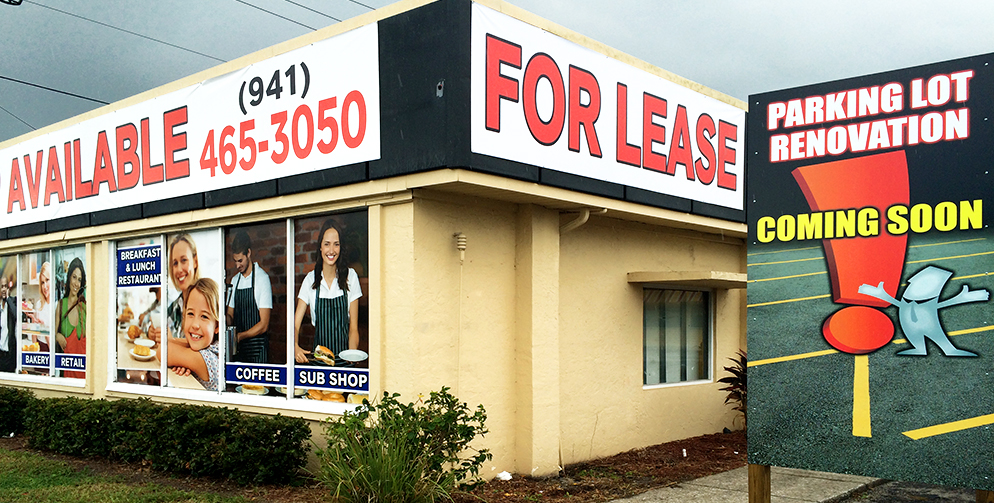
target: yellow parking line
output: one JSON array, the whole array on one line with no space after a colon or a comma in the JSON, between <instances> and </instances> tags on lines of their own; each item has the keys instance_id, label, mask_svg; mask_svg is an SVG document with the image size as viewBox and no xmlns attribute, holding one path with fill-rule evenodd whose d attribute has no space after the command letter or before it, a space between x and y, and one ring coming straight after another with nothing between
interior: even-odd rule
<instances>
[{"instance_id":1,"label":"yellow parking line","mask_svg":"<svg viewBox=\"0 0 994 503\"><path fill-rule=\"evenodd\" d=\"M990 414L972 418L940 424L938 425L903 432L904 435L915 440L976 427L994 424L994 414Z\"/></svg>"},{"instance_id":2,"label":"yellow parking line","mask_svg":"<svg viewBox=\"0 0 994 503\"><path fill-rule=\"evenodd\" d=\"M972 275L958 276L951 278L951 280L961 280L979 277L984 277L992 275L994 273L990 272L984 272L986 273L976 274Z\"/></svg>"},{"instance_id":3,"label":"yellow parking line","mask_svg":"<svg viewBox=\"0 0 994 503\"><path fill-rule=\"evenodd\" d=\"M780 277L766 278L762 279L748 280L747 283L762 282L789 279L817 275L826 274L826 271L822 271L818 272L808 273Z\"/></svg>"},{"instance_id":4,"label":"yellow parking line","mask_svg":"<svg viewBox=\"0 0 994 503\"><path fill-rule=\"evenodd\" d=\"M988 251L979 253L963 255L943 257L934 258L918 260L914 261L908 261L904 263L911 264L937 261L954 259L965 258L994 254L994 251Z\"/></svg>"},{"instance_id":5,"label":"yellow parking line","mask_svg":"<svg viewBox=\"0 0 994 503\"><path fill-rule=\"evenodd\" d=\"M752 367L769 364L803 359L827 355L837 353L840 351L833 349L819 351L801 354L772 358L761 360L750 361L747 363L747 367Z\"/></svg>"},{"instance_id":6,"label":"yellow parking line","mask_svg":"<svg viewBox=\"0 0 994 503\"><path fill-rule=\"evenodd\" d=\"M830 297L829 293L824 295L822 295L807 297L791 299L752 304L748 304L747 308L751 307L755 307L795 302L815 299L826 298Z\"/></svg>"},{"instance_id":7,"label":"yellow parking line","mask_svg":"<svg viewBox=\"0 0 994 503\"><path fill-rule=\"evenodd\" d=\"M753 256L773 254L784 253L789 252L802 251L816 249L820 249L820 246L815 246L813 247L808 247L795 249L783 250L768 252L759 252L755 253L747 254L747 256Z\"/></svg>"},{"instance_id":8,"label":"yellow parking line","mask_svg":"<svg viewBox=\"0 0 994 503\"><path fill-rule=\"evenodd\" d=\"M970 242L986 240L986 238L974 238L972 239L958 240L954 241L946 242L935 243L909 246L909 248L914 248L936 246L963 243Z\"/></svg>"},{"instance_id":9,"label":"yellow parking line","mask_svg":"<svg viewBox=\"0 0 994 503\"><path fill-rule=\"evenodd\" d=\"M810 258L790 260L781 261L765 262L747 264L748 267L755 266L761 266L782 264L808 261L819 260L824 260L824 257L813 257L815 258Z\"/></svg>"},{"instance_id":10,"label":"yellow parking line","mask_svg":"<svg viewBox=\"0 0 994 503\"><path fill-rule=\"evenodd\" d=\"M870 393L869 388L869 374L868 355L855 355L854 362L853 406L852 417L852 435L862 437L871 437Z\"/></svg>"},{"instance_id":11,"label":"yellow parking line","mask_svg":"<svg viewBox=\"0 0 994 503\"><path fill-rule=\"evenodd\" d=\"M750 367L809 358L831 354L840 352L834 349L828 349L819 351L760 360L747 362L747 366ZM955 336L990 331L994 330L994 325L979 327L948 332L948 336ZM890 342L893 344L902 344L907 343L907 339L897 339Z\"/></svg>"}]
</instances>

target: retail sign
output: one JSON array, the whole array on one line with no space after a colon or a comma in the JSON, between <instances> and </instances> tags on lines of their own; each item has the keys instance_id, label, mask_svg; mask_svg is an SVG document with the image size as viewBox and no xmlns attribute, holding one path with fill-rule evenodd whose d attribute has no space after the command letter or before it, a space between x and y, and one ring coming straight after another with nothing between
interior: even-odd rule
<instances>
[{"instance_id":1,"label":"retail sign","mask_svg":"<svg viewBox=\"0 0 994 503\"><path fill-rule=\"evenodd\" d=\"M748 408L750 462L990 490L994 465L978 446L988 445L994 421L994 395L988 392L994 345L991 294L994 289L994 241L987 212L994 197L994 119L994 54L751 96L748 129L749 244L748 333L750 394Z\"/></svg>"},{"instance_id":2,"label":"retail sign","mask_svg":"<svg viewBox=\"0 0 994 503\"><path fill-rule=\"evenodd\" d=\"M478 4L473 4L472 25L472 151L478 153L742 211L745 169L745 111L569 41Z\"/></svg>"},{"instance_id":3,"label":"retail sign","mask_svg":"<svg viewBox=\"0 0 994 503\"><path fill-rule=\"evenodd\" d=\"M379 78L377 24L370 24L170 93L13 145L0 151L0 227L8 227L237 186L377 159L380 155Z\"/></svg>"}]
</instances>

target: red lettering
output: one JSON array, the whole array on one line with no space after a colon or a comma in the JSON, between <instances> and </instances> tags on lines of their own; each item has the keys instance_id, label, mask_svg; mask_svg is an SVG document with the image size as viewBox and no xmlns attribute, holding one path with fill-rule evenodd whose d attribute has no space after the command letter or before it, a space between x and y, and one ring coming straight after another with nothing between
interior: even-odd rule
<instances>
[{"instance_id":1,"label":"red lettering","mask_svg":"<svg viewBox=\"0 0 994 503\"><path fill-rule=\"evenodd\" d=\"M20 211L26 211L26 206L22 186L20 165L16 156L12 161L10 176L7 213L12 213L13 205L15 201L18 203Z\"/></svg>"},{"instance_id":2,"label":"red lettering","mask_svg":"<svg viewBox=\"0 0 994 503\"><path fill-rule=\"evenodd\" d=\"M140 180L141 174L141 166L137 150L138 148L138 134L137 129L133 124L130 123L119 126L116 130L117 158L117 167L118 189L123 190L129 189L135 187ZM131 169L124 169L129 165Z\"/></svg>"},{"instance_id":3,"label":"red lettering","mask_svg":"<svg viewBox=\"0 0 994 503\"><path fill-rule=\"evenodd\" d=\"M603 157L594 125L599 117L601 106L601 96L598 82L593 74L583 69L570 65L569 70L569 108L568 149L575 152L580 152L580 127L583 127L590 155L597 157ZM588 103L583 106L581 99L585 92L588 97Z\"/></svg>"},{"instance_id":4,"label":"red lettering","mask_svg":"<svg viewBox=\"0 0 994 503\"><path fill-rule=\"evenodd\" d=\"M702 114L697 121L696 130L697 144L703 157L698 159L694 162L697 178L700 182L706 185L710 185L714 180L716 171L716 154L713 146L710 140L716 135L716 130L714 120L707 114ZM707 160L707 165L704 164L703 160Z\"/></svg>"},{"instance_id":5,"label":"red lettering","mask_svg":"<svg viewBox=\"0 0 994 503\"><path fill-rule=\"evenodd\" d=\"M65 172L64 180L65 192L65 196L66 200L72 200L73 198L72 153L71 142L66 142L64 145L64 152L65 164L64 168Z\"/></svg>"},{"instance_id":6,"label":"red lettering","mask_svg":"<svg viewBox=\"0 0 994 503\"><path fill-rule=\"evenodd\" d=\"M147 185L164 181L163 164L151 165L149 118L145 118L140 121L142 156L141 162L142 170L141 177L143 181L143 185Z\"/></svg>"},{"instance_id":7,"label":"red lettering","mask_svg":"<svg viewBox=\"0 0 994 503\"><path fill-rule=\"evenodd\" d=\"M189 176L189 160L185 158L178 160L174 159L176 153L187 149L186 132L175 133L175 127L188 123L187 107L184 106L173 110L163 113L165 162L165 179L170 180Z\"/></svg>"},{"instance_id":8,"label":"red lettering","mask_svg":"<svg viewBox=\"0 0 994 503\"><path fill-rule=\"evenodd\" d=\"M28 191L32 208L37 208L39 197L39 189L41 185L41 172L43 157L43 151L39 150L36 155L35 164L35 169L33 172L31 168L30 156L26 154L24 158L25 175L27 179Z\"/></svg>"},{"instance_id":9,"label":"red lettering","mask_svg":"<svg viewBox=\"0 0 994 503\"><path fill-rule=\"evenodd\" d=\"M695 180L693 165L693 154L688 123L686 106L678 105L673 127L673 135L671 139L670 147L666 171L668 173L674 173L677 165L683 165L685 169L688 180Z\"/></svg>"},{"instance_id":10,"label":"red lettering","mask_svg":"<svg viewBox=\"0 0 994 503\"><path fill-rule=\"evenodd\" d=\"M505 99L516 103L519 99L518 90L518 81L513 78L504 76L500 71L502 63L520 70L521 66L521 46L488 34L486 40L485 125L488 130L500 132L500 100Z\"/></svg>"},{"instance_id":11,"label":"red lettering","mask_svg":"<svg viewBox=\"0 0 994 503\"><path fill-rule=\"evenodd\" d=\"M565 124L566 98L565 86L558 65L548 54L538 53L531 58L525 69L523 84L523 106L526 123L533 137L540 143L544 145L552 145L558 140L562 133ZM544 78L551 84L553 96L553 107L551 116L548 121L543 121L538 113L537 94L538 83Z\"/></svg>"},{"instance_id":12,"label":"red lettering","mask_svg":"<svg viewBox=\"0 0 994 503\"><path fill-rule=\"evenodd\" d=\"M59 203L64 203L65 201L61 171L57 155L57 150L55 146L51 146L49 150L48 159L49 157L46 181L47 179L45 194L44 205L49 206L52 193L57 195Z\"/></svg>"},{"instance_id":13,"label":"red lettering","mask_svg":"<svg viewBox=\"0 0 994 503\"><path fill-rule=\"evenodd\" d=\"M76 198L79 199L95 195L92 181L84 181L81 174L81 149L80 140L76 139L73 143L74 154L73 155L73 166L75 182Z\"/></svg>"},{"instance_id":14,"label":"red lettering","mask_svg":"<svg viewBox=\"0 0 994 503\"><path fill-rule=\"evenodd\" d=\"M628 144L627 139L627 86L619 82L617 85L617 102L616 151L617 161L637 167L641 167L641 148L636 145Z\"/></svg>"},{"instance_id":15,"label":"red lettering","mask_svg":"<svg viewBox=\"0 0 994 503\"><path fill-rule=\"evenodd\" d=\"M666 130L664 126L653 123L653 117L667 118L667 101L663 99L648 93L643 93L643 167L669 174L673 174L667 170L667 160L665 155L653 152L653 142L665 145L665 138Z\"/></svg>"},{"instance_id":16,"label":"red lettering","mask_svg":"<svg viewBox=\"0 0 994 503\"><path fill-rule=\"evenodd\" d=\"M111 157L106 131L98 132L97 147L94 164L93 183L95 192L99 195L101 183L106 183L110 193L117 192L117 184L115 178L113 160Z\"/></svg>"},{"instance_id":17,"label":"red lettering","mask_svg":"<svg viewBox=\"0 0 994 503\"><path fill-rule=\"evenodd\" d=\"M736 190L737 182L737 176L733 173L728 173L725 169L727 164L736 164L736 150L728 146L728 140L737 141L737 126L733 124L723 121L719 121L718 134L717 174L718 182L718 186L730 190Z\"/></svg>"}]
</instances>

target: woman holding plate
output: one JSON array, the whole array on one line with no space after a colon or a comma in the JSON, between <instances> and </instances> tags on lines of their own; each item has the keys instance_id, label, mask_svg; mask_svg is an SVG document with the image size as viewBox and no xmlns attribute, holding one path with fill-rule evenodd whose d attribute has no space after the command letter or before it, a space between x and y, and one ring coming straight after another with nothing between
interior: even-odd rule
<instances>
[{"instance_id":1,"label":"woman holding plate","mask_svg":"<svg viewBox=\"0 0 994 503\"><path fill-rule=\"evenodd\" d=\"M358 301L362 293L357 273L341 259L348 246L340 240L343 234L338 224L330 219L325 221L319 233L319 249L314 269L305 276L298 294L294 315L294 330L295 360L300 363L306 363L311 352L300 347L299 332L305 313L310 312L311 321L315 328L315 348L320 345L330 348L335 354L335 365L344 364L339 354L346 349L357 349L359 344L358 321Z\"/></svg>"}]
</instances>

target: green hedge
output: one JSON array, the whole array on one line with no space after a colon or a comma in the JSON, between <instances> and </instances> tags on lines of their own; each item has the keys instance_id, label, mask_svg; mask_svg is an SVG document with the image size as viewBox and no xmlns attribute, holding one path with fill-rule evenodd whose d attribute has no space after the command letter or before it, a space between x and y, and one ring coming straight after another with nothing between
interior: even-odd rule
<instances>
[{"instance_id":1,"label":"green hedge","mask_svg":"<svg viewBox=\"0 0 994 503\"><path fill-rule=\"evenodd\" d=\"M11 434L20 434L24 432L24 412L30 402L36 399L31 392L16 388L10 388L0 387L0 435L7 436Z\"/></svg>"},{"instance_id":2,"label":"green hedge","mask_svg":"<svg viewBox=\"0 0 994 503\"><path fill-rule=\"evenodd\" d=\"M28 392L17 393L8 388L0 389L0 425L14 432L24 432L31 447L73 456L105 458L118 461L147 463L156 469L190 475L226 478L245 484L275 483L279 484L292 482L306 462L311 430L304 419L281 416L251 416L232 409L207 406L156 404L147 399L110 401L73 398L36 399Z\"/></svg>"}]
</instances>

